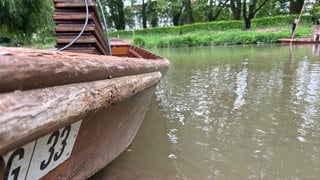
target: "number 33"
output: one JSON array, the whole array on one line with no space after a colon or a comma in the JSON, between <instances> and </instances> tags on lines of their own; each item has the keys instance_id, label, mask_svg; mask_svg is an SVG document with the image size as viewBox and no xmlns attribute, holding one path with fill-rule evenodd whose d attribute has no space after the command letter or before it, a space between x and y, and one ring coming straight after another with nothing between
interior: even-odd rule
<instances>
[{"instance_id":1,"label":"number 33","mask_svg":"<svg viewBox=\"0 0 320 180\"><path fill-rule=\"evenodd\" d=\"M40 165L40 170L42 170L46 169L51 162L52 160L56 161L60 158L64 151L65 147L67 144L67 140L69 136L71 128L71 125L70 125L63 129L61 135L59 130L52 133L48 140L47 145L51 145L51 146L48 151L49 153L49 159L42 161ZM56 152L56 146L59 140L59 139L63 139L61 143L61 147L60 152Z\"/></svg>"}]
</instances>

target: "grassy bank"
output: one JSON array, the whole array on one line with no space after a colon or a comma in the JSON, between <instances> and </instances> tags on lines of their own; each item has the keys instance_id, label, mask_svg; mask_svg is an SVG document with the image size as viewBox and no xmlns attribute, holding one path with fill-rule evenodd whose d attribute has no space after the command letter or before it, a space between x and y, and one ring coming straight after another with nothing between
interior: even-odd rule
<instances>
[{"instance_id":1,"label":"grassy bank","mask_svg":"<svg viewBox=\"0 0 320 180\"><path fill-rule=\"evenodd\" d=\"M109 37L118 37L122 39L128 39L132 40L133 44L144 47L181 47L202 46L223 45L246 44L276 43L279 38L289 38L291 35L291 23L296 16L292 15L293 16L283 16L259 18L252 20L252 28L249 30L243 30L243 21L218 21L212 22L191 24L180 26L171 27L151 28L133 31L118 31L109 33ZM303 16L297 32L296 37L309 37L312 32L312 16ZM56 39L52 37L41 38L32 39L32 44L26 46L29 47L29 46L40 49L45 49L54 47ZM10 39L2 37L0 32L0 46L19 46L18 44L14 44L13 40L10 44Z\"/></svg>"},{"instance_id":2,"label":"grassy bank","mask_svg":"<svg viewBox=\"0 0 320 180\"><path fill-rule=\"evenodd\" d=\"M252 20L252 28L249 30L243 30L243 21L224 21L194 24L174 27L155 28L133 31L120 31L111 33L110 37L119 37L123 39L133 39L133 43L136 45L146 47L181 47L200 46L223 45L246 44L276 43L279 38L291 37L291 22L297 16L279 16L277 17L271 17L256 19ZM311 16L304 16L301 20L300 26L299 26L296 37L308 37L312 32L312 27Z\"/></svg>"},{"instance_id":3,"label":"grassy bank","mask_svg":"<svg viewBox=\"0 0 320 180\"><path fill-rule=\"evenodd\" d=\"M141 36L134 36L133 41L135 45L147 47L183 47L200 46L223 45L248 44L276 43L279 38L290 37L291 31L289 27L285 27L283 28L271 28L257 29L245 31L239 30L217 31L203 31L187 33L182 35L157 35L157 34ZM310 35L311 31L311 27L300 27L297 33L297 37L306 37Z\"/></svg>"}]
</instances>

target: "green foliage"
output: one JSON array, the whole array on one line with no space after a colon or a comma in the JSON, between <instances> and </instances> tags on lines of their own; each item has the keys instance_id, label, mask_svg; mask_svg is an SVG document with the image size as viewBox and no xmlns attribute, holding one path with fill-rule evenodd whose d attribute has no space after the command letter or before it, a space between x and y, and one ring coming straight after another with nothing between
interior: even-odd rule
<instances>
[{"instance_id":1,"label":"green foliage","mask_svg":"<svg viewBox=\"0 0 320 180\"><path fill-rule=\"evenodd\" d=\"M187 32L191 32L201 30L219 31L222 30L239 29L243 26L243 22L241 21L219 21L215 22L201 23L191 24L185 25L181 27L181 29L182 33Z\"/></svg>"},{"instance_id":2,"label":"green foliage","mask_svg":"<svg viewBox=\"0 0 320 180\"><path fill-rule=\"evenodd\" d=\"M295 18L297 18L297 15L291 15L287 16L280 16L266 17L254 19L252 21L252 26L253 28L268 27L287 26L291 26L291 25ZM308 15L304 15L306 16L302 16L300 21L300 25L311 25L312 23L312 16Z\"/></svg>"},{"instance_id":3,"label":"green foliage","mask_svg":"<svg viewBox=\"0 0 320 180\"><path fill-rule=\"evenodd\" d=\"M144 46L145 44L145 42L143 38L138 36L134 38L133 43L136 45L140 46Z\"/></svg>"},{"instance_id":4,"label":"green foliage","mask_svg":"<svg viewBox=\"0 0 320 180\"><path fill-rule=\"evenodd\" d=\"M152 28L140 30L135 30L135 35L143 37L143 36L156 34L155 35L161 34L164 35L183 35L189 33L203 31L220 31L237 30L242 29L244 25L242 21L216 21L212 22L202 23L189 24L181 26ZM294 14L289 16L284 16L266 17L252 20L252 28L278 27L291 27L291 23L296 16ZM116 32L111 32L109 37L118 37L126 39L127 38L132 38L132 31L118 31ZM300 21L300 25L308 26L312 24L312 16L308 15L302 17Z\"/></svg>"},{"instance_id":5,"label":"green foliage","mask_svg":"<svg viewBox=\"0 0 320 180\"><path fill-rule=\"evenodd\" d=\"M38 49L48 49L54 47L56 43L56 38L51 36L47 36L49 37L39 38L37 38L32 40L32 46L33 46Z\"/></svg>"},{"instance_id":6,"label":"green foliage","mask_svg":"<svg viewBox=\"0 0 320 180\"><path fill-rule=\"evenodd\" d=\"M245 31L241 30L243 25L240 21L224 21L208 23L203 23L173 27L147 29L135 32L140 35L134 39L134 44L147 47L180 47L199 46L222 45L247 44L276 43L279 38L290 37L291 33L291 21L296 16L279 16L277 17L263 18L254 20L253 25L255 28ZM296 35L298 37L308 37L312 33L311 16L303 16ZM127 32L121 32L123 36ZM130 38L129 34L126 38Z\"/></svg>"},{"instance_id":7,"label":"green foliage","mask_svg":"<svg viewBox=\"0 0 320 180\"><path fill-rule=\"evenodd\" d=\"M7 37L5 35L1 30L0 28L0 45L4 46L8 46L10 43L10 39Z\"/></svg>"},{"instance_id":8,"label":"green foliage","mask_svg":"<svg viewBox=\"0 0 320 180\"><path fill-rule=\"evenodd\" d=\"M237 29L241 29L243 25L243 21L216 21L218 22L199 23L183 25L183 26L166 27L152 28L140 30L135 30L135 35L140 36L150 35L155 34L169 34L180 35L192 32L203 31L201 30L216 31L224 30ZM111 32L109 37L113 37L128 38L132 37L132 32L130 31L119 31L115 32Z\"/></svg>"},{"instance_id":9,"label":"green foliage","mask_svg":"<svg viewBox=\"0 0 320 180\"><path fill-rule=\"evenodd\" d=\"M11 43L17 44L21 44L30 43L33 35L35 33L39 35L43 34L47 34L49 32L53 32L53 27L54 25L52 16L53 14L53 9L52 0L1 0L0 5L0 27L2 31L2 35L11 40Z\"/></svg>"},{"instance_id":10,"label":"green foliage","mask_svg":"<svg viewBox=\"0 0 320 180\"><path fill-rule=\"evenodd\" d=\"M115 25L115 28L119 30L122 29L122 30L125 29L125 12L124 5L123 1L117 0L119 1L109 0L102 0L101 2L103 6L108 6L110 10L110 14L107 18Z\"/></svg>"},{"instance_id":11,"label":"green foliage","mask_svg":"<svg viewBox=\"0 0 320 180\"><path fill-rule=\"evenodd\" d=\"M318 3L315 5L314 14L316 15L320 15L320 3Z\"/></svg>"},{"instance_id":12,"label":"green foliage","mask_svg":"<svg viewBox=\"0 0 320 180\"><path fill-rule=\"evenodd\" d=\"M147 36L143 38L145 43L144 47L181 47L200 46L223 45L248 44L274 43L280 38L286 37L290 37L290 30L285 29L275 32L268 32L246 31L239 30L231 31L215 32L207 33L209 32L194 33L178 36L170 36L164 37L160 36L154 37L156 36ZM311 31L307 28L299 31L298 30L297 37L303 37Z\"/></svg>"}]
</instances>

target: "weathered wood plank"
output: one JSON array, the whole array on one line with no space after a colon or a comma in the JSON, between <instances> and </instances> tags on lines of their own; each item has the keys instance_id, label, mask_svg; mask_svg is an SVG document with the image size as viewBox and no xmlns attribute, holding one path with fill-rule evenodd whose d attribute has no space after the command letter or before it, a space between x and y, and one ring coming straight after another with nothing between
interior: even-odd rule
<instances>
[{"instance_id":1,"label":"weathered wood plank","mask_svg":"<svg viewBox=\"0 0 320 180\"><path fill-rule=\"evenodd\" d=\"M152 60L148 59L142 59L108 56L104 56L64 52L59 52L42 50L38 50L15 48L8 48L0 47L0 92L6 92L16 90L21 90L54 86L72 83L92 81L129 75L132 75L157 71L165 72L169 64L169 61L165 59Z\"/></svg>"},{"instance_id":2,"label":"weathered wood plank","mask_svg":"<svg viewBox=\"0 0 320 180\"><path fill-rule=\"evenodd\" d=\"M75 46L78 44L93 44L101 54L105 55L109 54L107 53L106 44L103 45L94 35L89 36L85 35L82 35L76 42ZM57 36L57 44L67 44L73 40L76 36Z\"/></svg>"},{"instance_id":3,"label":"weathered wood plank","mask_svg":"<svg viewBox=\"0 0 320 180\"><path fill-rule=\"evenodd\" d=\"M74 36L73 37L77 36L82 29L83 28L83 24L59 24L58 26L57 24L55 31L57 36L61 35L59 34L66 35L66 33L70 33ZM100 43L103 47L103 48L107 49L107 42L103 32L102 29L97 26L93 24L88 24L88 25L85 30L85 32L90 32Z\"/></svg>"},{"instance_id":4,"label":"weathered wood plank","mask_svg":"<svg viewBox=\"0 0 320 180\"><path fill-rule=\"evenodd\" d=\"M134 56L132 57L143 58L142 55L139 54L132 49L129 49L129 54L132 54Z\"/></svg>"},{"instance_id":5,"label":"weathered wood plank","mask_svg":"<svg viewBox=\"0 0 320 180\"><path fill-rule=\"evenodd\" d=\"M117 47L112 47L111 50L113 55L116 56L120 56L127 57L129 56L129 52L130 46L115 46Z\"/></svg>"},{"instance_id":6,"label":"weathered wood plank","mask_svg":"<svg viewBox=\"0 0 320 180\"><path fill-rule=\"evenodd\" d=\"M42 179L57 179L54 177L62 177L65 179L83 179L88 178L113 160L130 145L144 117L154 92L155 88L150 88L143 92L131 97L126 100L104 109L98 112L88 115L88 117L84 118L75 147L71 158L61 166L56 169L45 177Z\"/></svg>"},{"instance_id":7,"label":"weathered wood plank","mask_svg":"<svg viewBox=\"0 0 320 180\"><path fill-rule=\"evenodd\" d=\"M85 9L85 5L84 1L54 1L55 11L54 19L57 26L56 30L57 42L57 46L55 47L60 47L65 45L71 42L74 38L78 36L78 32L82 29L84 23L79 23L79 20L85 20L86 16ZM71 47L75 47L81 44L94 44L94 47L98 50L94 51L89 51L89 53L93 53L105 55L109 54L108 47L109 49L108 43L106 40L103 30L95 4L93 0L89 1L89 20L88 25L85 31L82 35ZM69 48L65 51L74 52L78 52L78 50L73 50Z\"/></svg>"},{"instance_id":8,"label":"weathered wood plank","mask_svg":"<svg viewBox=\"0 0 320 180\"><path fill-rule=\"evenodd\" d=\"M122 101L159 83L162 77L161 72L155 72L132 76L128 76L106 80L66 85L42 89L26 91L18 91L11 93L0 94L0 155L13 148L24 144L36 138L62 127L67 124L71 123L83 117L88 113L103 107L107 107L118 102Z\"/></svg>"}]
</instances>

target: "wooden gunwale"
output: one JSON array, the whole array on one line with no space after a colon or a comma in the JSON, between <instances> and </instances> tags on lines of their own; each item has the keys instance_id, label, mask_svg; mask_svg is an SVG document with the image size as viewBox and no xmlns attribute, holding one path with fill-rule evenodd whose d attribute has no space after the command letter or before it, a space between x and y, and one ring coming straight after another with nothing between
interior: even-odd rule
<instances>
[{"instance_id":1,"label":"wooden gunwale","mask_svg":"<svg viewBox=\"0 0 320 180\"><path fill-rule=\"evenodd\" d=\"M86 179L108 164L129 146L138 130L151 100L156 86L161 80L169 65L168 60L147 51L124 42L115 40L111 46L112 51L121 57L94 55L80 53L77 51L90 53L107 54L106 42L93 0L89 0L89 24L82 36L68 51L73 52L59 52L55 51L0 47L0 164L0 178L9 177L13 178L44 179ZM77 33L85 17L84 12L84 4L82 0L54 0L56 10L54 20L58 24L56 31L58 47L68 43ZM16 156L15 152L29 146L30 144L33 148L34 155L20 155L20 159L16 159L18 163L27 161L30 163L17 165L23 171L21 175L11 164ZM74 141L67 141L69 132L65 131L67 127L71 129L71 124L77 122L77 134L73 134ZM44 171L42 163L56 161L63 155L67 159L61 159L59 163ZM44 148L44 156L51 156L43 158L41 151L36 151L37 147ZM74 149L69 151L63 151L68 144ZM55 145L61 139L60 149ZM55 142L51 142L51 138L55 138ZM31 166L34 162L37 165Z\"/></svg>"},{"instance_id":2,"label":"wooden gunwale","mask_svg":"<svg viewBox=\"0 0 320 180\"><path fill-rule=\"evenodd\" d=\"M140 48L118 41L114 41L113 48L128 48L128 52L136 51L123 57L117 57L76 53L16 48L8 48L0 47L0 146L0 178L4 176L4 162L2 157L8 152L77 121L84 119L71 157L46 175L43 179L61 178L86 178L91 176L118 156L129 144L133 139L143 118L155 87L162 78L169 65L169 61ZM98 139L99 144L94 144L89 140L93 138ZM96 148L94 157L87 153ZM136 53L143 58L137 58ZM89 148L83 150L83 145ZM119 111L124 111L122 116ZM95 133L99 129L99 135Z\"/></svg>"},{"instance_id":3,"label":"wooden gunwale","mask_svg":"<svg viewBox=\"0 0 320 180\"><path fill-rule=\"evenodd\" d=\"M82 127L80 130L79 134L90 134L93 136L79 136L72 155L68 160L44 177L42 178L48 180L59 177L63 179L84 179L89 177L96 173L99 170L104 167L112 161L131 144L145 115L147 109L155 91L155 86L142 92L114 105L110 106L90 115L83 119ZM94 141L90 141L90 139L94 139ZM90 148L83 148L85 147L92 147Z\"/></svg>"},{"instance_id":4,"label":"wooden gunwale","mask_svg":"<svg viewBox=\"0 0 320 180\"><path fill-rule=\"evenodd\" d=\"M0 92L8 92L16 90L24 90L47 87L67 84L93 81L105 79L146 73L158 71L165 72L169 64L169 60L151 54L146 52L144 55L147 59L123 57L92 55L77 53L27 49L15 48L8 48L0 47L0 64L1 68L0 75Z\"/></svg>"},{"instance_id":5,"label":"wooden gunwale","mask_svg":"<svg viewBox=\"0 0 320 180\"><path fill-rule=\"evenodd\" d=\"M0 94L0 142L0 155L15 147L23 145L38 137L40 137L86 116L89 112L96 111L103 107L105 108L113 104L115 104L156 85L161 80L162 76L160 72L154 72L132 76L126 76L112 79L59 86L33 90Z\"/></svg>"},{"instance_id":6,"label":"wooden gunwale","mask_svg":"<svg viewBox=\"0 0 320 180\"><path fill-rule=\"evenodd\" d=\"M320 41L315 41L311 38L297 38L292 40L291 38L280 38L282 39L278 39L278 42L282 43L286 43L301 44L316 44L320 43Z\"/></svg>"}]
</instances>

